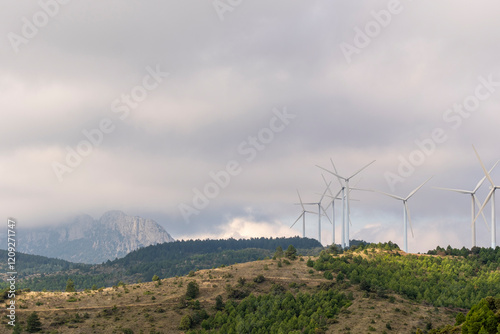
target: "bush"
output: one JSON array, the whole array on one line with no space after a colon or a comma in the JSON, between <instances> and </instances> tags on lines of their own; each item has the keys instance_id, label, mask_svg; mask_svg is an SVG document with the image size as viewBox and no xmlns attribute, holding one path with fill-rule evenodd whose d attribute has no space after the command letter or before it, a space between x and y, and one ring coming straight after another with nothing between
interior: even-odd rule
<instances>
[{"instance_id":1,"label":"bush","mask_svg":"<svg viewBox=\"0 0 500 334\"><path fill-rule=\"evenodd\" d=\"M265 277L261 274L259 275L256 277L255 277L253 281L256 283L261 283L265 281Z\"/></svg>"},{"instance_id":2,"label":"bush","mask_svg":"<svg viewBox=\"0 0 500 334\"><path fill-rule=\"evenodd\" d=\"M181 320L179 327L180 330L187 330L191 328L192 324L192 319L190 315L185 315Z\"/></svg>"},{"instance_id":3,"label":"bush","mask_svg":"<svg viewBox=\"0 0 500 334\"><path fill-rule=\"evenodd\" d=\"M238 280L238 284L241 288L242 287L245 285L246 281L246 279L242 277L241 276Z\"/></svg>"},{"instance_id":4,"label":"bush","mask_svg":"<svg viewBox=\"0 0 500 334\"><path fill-rule=\"evenodd\" d=\"M226 291L228 295L228 298L233 299L242 299L248 296L250 292L245 289L238 289L234 288L229 284L227 284L226 287Z\"/></svg>"},{"instance_id":5,"label":"bush","mask_svg":"<svg viewBox=\"0 0 500 334\"><path fill-rule=\"evenodd\" d=\"M465 322L466 318L464 314L460 312L456 315L455 321L456 320L455 326L458 326Z\"/></svg>"},{"instance_id":6,"label":"bush","mask_svg":"<svg viewBox=\"0 0 500 334\"><path fill-rule=\"evenodd\" d=\"M278 295L283 294L286 292L286 288L279 284L273 284L271 287L271 294L274 295Z\"/></svg>"}]
</instances>

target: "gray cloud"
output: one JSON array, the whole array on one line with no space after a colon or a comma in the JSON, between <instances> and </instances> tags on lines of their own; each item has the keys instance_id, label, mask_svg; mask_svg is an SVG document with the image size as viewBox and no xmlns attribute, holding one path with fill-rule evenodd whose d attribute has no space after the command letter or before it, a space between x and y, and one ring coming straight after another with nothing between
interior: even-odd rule
<instances>
[{"instance_id":1,"label":"gray cloud","mask_svg":"<svg viewBox=\"0 0 500 334\"><path fill-rule=\"evenodd\" d=\"M488 167L497 160L499 90L494 92L466 117L445 120L446 110L474 94L481 77L500 81L498 50L497 22L492 4L401 1L402 11L347 63L339 44L354 42L357 27L362 30L374 19L372 12L388 9L388 1L346 3L321 1L244 2L220 20L211 2L74 1L60 6L57 14L15 53L8 39L8 33L22 34L23 16L29 20L42 9L38 3L15 3L3 6L0 23L0 103L2 110L0 156L2 215L17 217L26 226L53 224L79 212L99 216L107 210L116 209L157 219L174 237L227 236L251 232L283 234L301 212L295 205L297 187L308 201L316 201L324 186L316 163L327 167L332 156L342 174L350 174L375 158L377 162L363 173L359 186L406 194L433 174L434 178L410 203L417 237L409 244L415 252L440 245L469 246L469 199L429 188L435 186L472 189L483 174L470 144L475 144ZM401 237L401 207L396 201L369 193L358 193L359 202L353 204L353 236L375 241ZM81 131L96 129L103 118L110 118L115 129L59 183L51 167L54 161L65 163L67 145L74 149L86 138ZM194 191L213 181L209 173L223 170L231 159L239 163L242 171L204 208L185 223L178 206L192 203ZM170 73L123 121L112 109L113 102L142 84L148 66ZM385 178L387 172L397 173L401 157L407 159L439 127L446 137L414 172L391 189ZM249 161L238 147L268 127L274 108L285 108L297 117ZM307 235L316 236L316 218L309 217ZM481 227L480 245L489 246L486 228ZM325 232L323 243L331 242L330 232ZM482 200L488 191L486 182L480 194ZM289 232L301 235L300 227Z\"/></svg>"}]
</instances>

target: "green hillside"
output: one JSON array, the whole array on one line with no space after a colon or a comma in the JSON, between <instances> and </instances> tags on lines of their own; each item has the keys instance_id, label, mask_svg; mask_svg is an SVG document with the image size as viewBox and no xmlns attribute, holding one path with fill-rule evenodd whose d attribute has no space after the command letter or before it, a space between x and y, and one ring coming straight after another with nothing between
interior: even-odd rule
<instances>
[{"instance_id":1,"label":"green hillside","mask_svg":"<svg viewBox=\"0 0 500 334\"><path fill-rule=\"evenodd\" d=\"M493 249L478 248L471 250L454 250L448 247L448 253L462 255L426 255L402 254L394 243L361 246L355 251L349 251L341 255L336 254L335 250L323 251L317 260L307 263L317 271L324 272L325 277L333 278L333 274L337 275L337 280L348 279L351 284L360 284L364 290L384 295L389 291L394 292L416 302L426 302L436 306L470 308L484 298L490 296L500 296L500 247ZM442 252L439 248L430 254Z\"/></svg>"},{"instance_id":2,"label":"green hillside","mask_svg":"<svg viewBox=\"0 0 500 334\"><path fill-rule=\"evenodd\" d=\"M28 288L35 291L47 290L52 291L63 291L69 278L75 282L76 287L81 290L96 287L109 287L115 285L119 282L133 283L139 281L150 281L154 275L164 278L186 275L191 271L253 261L271 256L277 247L287 248L291 243L305 255L318 255L322 247L316 240L312 239L295 237L296 238L258 238L237 240L233 239L221 240L193 240L172 242L146 247L135 251L120 259L97 265L76 264L61 260L50 259L45 257L22 254L18 253L17 266L21 280L18 285L19 288ZM2 282L0 287L6 287L8 283Z\"/></svg>"}]
</instances>

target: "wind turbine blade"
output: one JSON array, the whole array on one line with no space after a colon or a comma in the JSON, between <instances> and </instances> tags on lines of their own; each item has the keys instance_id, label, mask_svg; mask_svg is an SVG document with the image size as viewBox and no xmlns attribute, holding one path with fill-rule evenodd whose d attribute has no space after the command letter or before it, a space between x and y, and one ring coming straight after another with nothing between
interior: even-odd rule
<instances>
[{"instance_id":1,"label":"wind turbine blade","mask_svg":"<svg viewBox=\"0 0 500 334\"><path fill-rule=\"evenodd\" d=\"M485 200L479 211L476 216L473 222L473 224L474 224L479 216L483 211L488 202L491 198L495 190L495 188L493 187L488 195Z\"/></svg>"},{"instance_id":2,"label":"wind turbine blade","mask_svg":"<svg viewBox=\"0 0 500 334\"><path fill-rule=\"evenodd\" d=\"M487 222L486 218L484 214L484 211L481 212L481 213L483 217L483 220L487 228L488 232L490 232L490 228ZM476 195L474 194L472 194L473 197L476 205L478 206L476 207L480 207L481 205L481 204L478 199ZM475 223L474 221L473 225Z\"/></svg>"},{"instance_id":3,"label":"wind turbine blade","mask_svg":"<svg viewBox=\"0 0 500 334\"><path fill-rule=\"evenodd\" d=\"M486 178L486 176L484 176L478 183L473 191L474 193L481 187L483 183ZM497 160L497 161L489 171L489 173L491 173L500 161L500 160Z\"/></svg>"},{"instance_id":4,"label":"wind turbine blade","mask_svg":"<svg viewBox=\"0 0 500 334\"><path fill-rule=\"evenodd\" d=\"M412 238L414 238L414 234L412 226L412 223L410 215L409 207L406 201L404 201L404 203L406 210L409 223L411 232L412 234Z\"/></svg>"},{"instance_id":5,"label":"wind turbine blade","mask_svg":"<svg viewBox=\"0 0 500 334\"><path fill-rule=\"evenodd\" d=\"M377 190L371 190L371 191L380 193L381 194L391 197L398 200L403 200L401 201L405 200L405 199L396 195L391 194Z\"/></svg>"},{"instance_id":6,"label":"wind turbine blade","mask_svg":"<svg viewBox=\"0 0 500 334\"><path fill-rule=\"evenodd\" d=\"M315 215L319 214L317 212L305 210L304 212L306 213L317 214Z\"/></svg>"},{"instance_id":7,"label":"wind turbine blade","mask_svg":"<svg viewBox=\"0 0 500 334\"><path fill-rule=\"evenodd\" d=\"M304 206L299 192L297 188L297 192L300 202L300 203L302 207L303 211L305 211L305 207Z\"/></svg>"},{"instance_id":8,"label":"wind turbine blade","mask_svg":"<svg viewBox=\"0 0 500 334\"><path fill-rule=\"evenodd\" d=\"M328 183L327 187L323 193L319 201L320 204L324 198L326 194L327 190L329 190L329 188L331 183L332 182Z\"/></svg>"},{"instance_id":9,"label":"wind turbine blade","mask_svg":"<svg viewBox=\"0 0 500 334\"><path fill-rule=\"evenodd\" d=\"M331 207L329 206L332 206L332 204L334 200L334 199L330 202L329 202L328 206L323 210L327 210Z\"/></svg>"},{"instance_id":10,"label":"wind turbine blade","mask_svg":"<svg viewBox=\"0 0 500 334\"><path fill-rule=\"evenodd\" d=\"M431 187L434 189L449 191L457 192L459 193L466 194L470 194L474 193L472 191L457 189L448 188L436 187Z\"/></svg>"},{"instance_id":11,"label":"wind turbine blade","mask_svg":"<svg viewBox=\"0 0 500 334\"><path fill-rule=\"evenodd\" d=\"M303 211L302 213L297 219L290 227L291 228L300 220L305 213Z\"/></svg>"},{"instance_id":12,"label":"wind turbine blade","mask_svg":"<svg viewBox=\"0 0 500 334\"><path fill-rule=\"evenodd\" d=\"M363 191L373 192L375 190L369 189L359 188L353 187L349 187L350 189L350 193L352 190Z\"/></svg>"},{"instance_id":13,"label":"wind turbine blade","mask_svg":"<svg viewBox=\"0 0 500 334\"><path fill-rule=\"evenodd\" d=\"M360 177L353 186L354 187L349 187L352 188L356 188L360 182L360 181L364 178Z\"/></svg>"},{"instance_id":14,"label":"wind turbine blade","mask_svg":"<svg viewBox=\"0 0 500 334\"><path fill-rule=\"evenodd\" d=\"M433 178L431 177L424 182L418 187L409 194L406 198L407 201L409 199L421 188L431 179Z\"/></svg>"},{"instance_id":15,"label":"wind turbine blade","mask_svg":"<svg viewBox=\"0 0 500 334\"><path fill-rule=\"evenodd\" d=\"M338 172L332 158L330 158L331 163L333 167L335 174L338 174ZM341 182L339 177L337 177L339 183L341 187L342 189L343 187L342 182Z\"/></svg>"},{"instance_id":16,"label":"wind turbine blade","mask_svg":"<svg viewBox=\"0 0 500 334\"><path fill-rule=\"evenodd\" d=\"M340 178L344 180L346 180L346 179L331 171L318 165L315 166L317 167L324 170L325 171L332 174L338 178Z\"/></svg>"},{"instance_id":17,"label":"wind turbine blade","mask_svg":"<svg viewBox=\"0 0 500 334\"><path fill-rule=\"evenodd\" d=\"M490 182L493 187L495 187L495 185L490 175L486 169L484 164L481 159L473 144L473 148L477 157L486 176Z\"/></svg>"},{"instance_id":18,"label":"wind turbine blade","mask_svg":"<svg viewBox=\"0 0 500 334\"><path fill-rule=\"evenodd\" d=\"M321 175L324 181L325 185L326 185L329 192L332 197L333 195L333 194L330 187L331 182L328 183L323 173Z\"/></svg>"},{"instance_id":19,"label":"wind turbine blade","mask_svg":"<svg viewBox=\"0 0 500 334\"><path fill-rule=\"evenodd\" d=\"M351 176L348 178L350 179L357 175L358 174L363 170L365 169L376 161L377 160L374 160L359 170Z\"/></svg>"},{"instance_id":20,"label":"wind turbine blade","mask_svg":"<svg viewBox=\"0 0 500 334\"><path fill-rule=\"evenodd\" d=\"M327 217L330 223L333 224L332 221L328 215L326 211L327 210L322 207L324 206L321 206L321 209L326 217Z\"/></svg>"},{"instance_id":21,"label":"wind turbine blade","mask_svg":"<svg viewBox=\"0 0 500 334\"><path fill-rule=\"evenodd\" d=\"M335 194L334 199L337 199L340 194L341 194L342 190L341 188L336 195Z\"/></svg>"}]
</instances>

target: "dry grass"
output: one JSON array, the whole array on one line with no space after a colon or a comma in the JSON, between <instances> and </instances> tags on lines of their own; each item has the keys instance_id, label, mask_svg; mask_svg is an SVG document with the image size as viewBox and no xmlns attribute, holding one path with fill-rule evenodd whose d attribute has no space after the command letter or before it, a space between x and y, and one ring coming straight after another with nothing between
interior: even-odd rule
<instances>
[{"instance_id":1,"label":"dry grass","mask_svg":"<svg viewBox=\"0 0 500 334\"><path fill-rule=\"evenodd\" d=\"M129 328L136 333L182 333L177 328L183 315L192 313L190 309L179 307L185 293L188 282L194 280L199 284L200 290L199 302L209 313L213 313L216 295L222 295L226 301L226 284L236 286L240 277L245 278L250 285L249 289L256 295L268 292L272 283L279 283L288 288L292 282L301 287L299 291L314 292L321 282L327 282L319 272L310 273L305 261L292 261L290 265L284 264L279 268L276 260L264 260L221 268L197 271L193 277L185 277L162 279L160 285L154 282L129 285L97 291L70 293L60 292L34 292L24 293L18 296L18 304L23 307L17 310L18 320L24 321L29 313L36 310L39 315L46 333L76 334L89 333L123 333L122 329ZM388 299L366 298L356 285L344 292L352 292L355 298L353 304L346 313L339 315L339 323L331 324L328 333L381 333L385 330L389 333L409 333L416 327L425 328L427 322L432 322L434 327L452 323L454 314L450 311L413 303L396 297L395 303L390 303ZM261 273L267 280L260 284L253 283L253 279ZM4 331L5 326L0 326L0 332L10 333L11 329ZM391 323L392 331L386 328L387 323ZM77 314L82 322L74 322ZM299 289L290 287L291 292ZM369 332L370 326L376 330Z\"/></svg>"}]
</instances>

